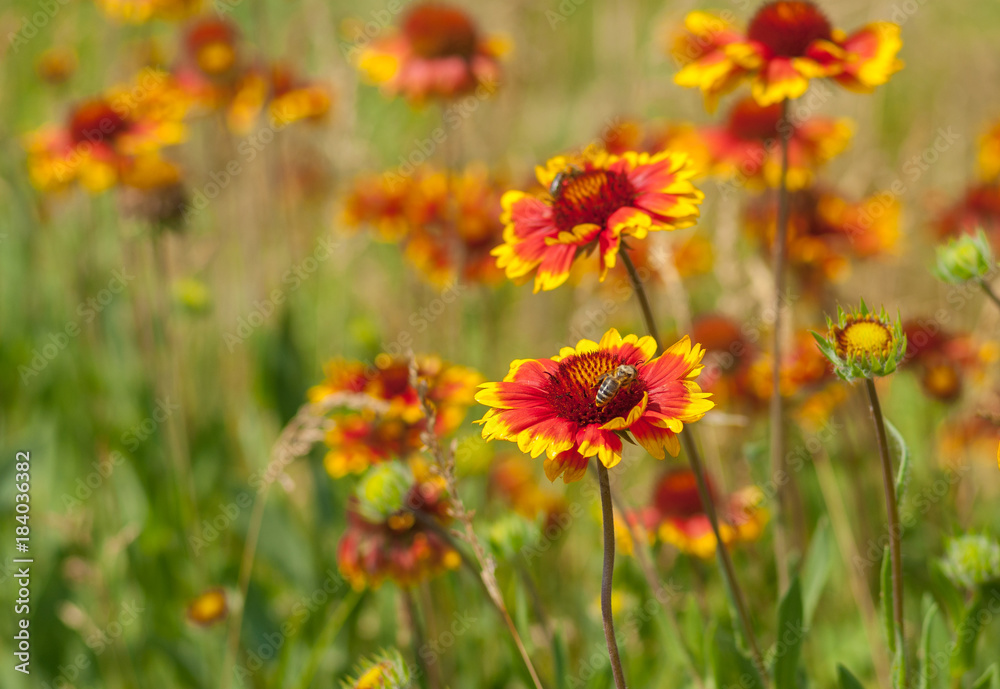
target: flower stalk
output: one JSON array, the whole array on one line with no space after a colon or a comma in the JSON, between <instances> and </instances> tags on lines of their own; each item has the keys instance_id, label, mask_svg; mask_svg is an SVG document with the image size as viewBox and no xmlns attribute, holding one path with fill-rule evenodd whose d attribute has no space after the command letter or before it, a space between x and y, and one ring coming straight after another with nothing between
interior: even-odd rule
<instances>
[{"instance_id":1,"label":"flower stalk","mask_svg":"<svg viewBox=\"0 0 1000 689\"><path fill-rule=\"evenodd\" d=\"M601 606L604 631L616 689L625 689L626 685L620 659L614 628L612 605L612 583L615 555L615 529L609 477L607 468L598 460L597 466L600 488L602 507L603 537L604 547L601 598Z\"/></svg>"},{"instance_id":2,"label":"flower stalk","mask_svg":"<svg viewBox=\"0 0 1000 689\"><path fill-rule=\"evenodd\" d=\"M737 580L730 556L721 535L716 511L707 484L699 453L691 435L690 428L679 434L682 445L697 481L699 494L717 542L716 551L720 564L736 609L745 638L762 681L766 682L767 674L753 630L741 588ZM622 250L620 255L628 273L634 292L641 306L648 333L656 340L659 351L658 332L647 295L633 263L626 250ZM599 472L604 468L598 463ZM608 527L604 526L607 539ZM611 529L613 539L613 523Z\"/></svg>"},{"instance_id":3,"label":"flower stalk","mask_svg":"<svg viewBox=\"0 0 1000 689\"><path fill-rule=\"evenodd\" d=\"M901 553L901 533L892 462L889 451L884 419L873 378L865 378L865 386L875 430L877 445L882 469L889 535L894 627L897 638L897 646L902 652L904 635L903 600L903 583Z\"/></svg>"},{"instance_id":4,"label":"flower stalk","mask_svg":"<svg viewBox=\"0 0 1000 689\"><path fill-rule=\"evenodd\" d=\"M787 234L789 215L789 195L787 185L789 157L789 138L791 131L788 125L788 100L783 100L779 124L781 163L778 193L778 212L773 250L774 291L772 304L774 316L772 335L772 347L773 357L770 408L770 467L772 477L780 476L784 470L784 446L785 442L784 407L781 391L782 334L782 301L785 288L785 266L787 258ZM785 526L785 507L787 503L787 491L779 487L774 504L774 544L779 593L783 593L788 587L788 553L787 532Z\"/></svg>"}]
</instances>

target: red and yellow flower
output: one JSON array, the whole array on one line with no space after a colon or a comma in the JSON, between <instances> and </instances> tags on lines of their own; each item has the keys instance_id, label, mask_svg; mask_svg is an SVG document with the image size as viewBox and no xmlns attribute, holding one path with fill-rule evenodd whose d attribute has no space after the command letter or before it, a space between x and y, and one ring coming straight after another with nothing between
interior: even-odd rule
<instances>
[{"instance_id":1,"label":"red and yellow flower","mask_svg":"<svg viewBox=\"0 0 1000 689\"><path fill-rule=\"evenodd\" d=\"M536 168L537 180L548 192L539 196L520 191L508 191L503 197L504 243L493 250L497 263L511 280L520 281L535 272L534 291L551 290L565 282L575 259L596 249L599 254L599 274L601 280L615 264L622 240L630 236L641 239L654 230L673 230L694 225L704 196L690 181L695 173L686 154L666 151L655 154L629 152L619 156L589 149L579 156L553 158L543 167Z\"/></svg>"},{"instance_id":2,"label":"red and yellow flower","mask_svg":"<svg viewBox=\"0 0 1000 689\"><path fill-rule=\"evenodd\" d=\"M518 514L530 520L535 520L543 516L546 524L550 524L560 515L566 512L567 506L564 496L542 487L536 479L535 473L526 455L519 453L507 453L493 463L490 473L490 487L506 500Z\"/></svg>"},{"instance_id":3,"label":"red and yellow flower","mask_svg":"<svg viewBox=\"0 0 1000 689\"><path fill-rule=\"evenodd\" d=\"M482 35L470 16L460 9L434 2L426 2L413 7L404 17L399 31L393 35L375 41L358 56L358 69L372 82L381 85L385 92L391 95L401 94L411 101L419 103L429 98L448 99L471 92L481 83L495 83L500 77L499 59L507 48L503 40Z\"/></svg>"},{"instance_id":4,"label":"red and yellow flower","mask_svg":"<svg viewBox=\"0 0 1000 689\"><path fill-rule=\"evenodd\" d=\"M581 479L592 456L609 468L621 461L623 437L629 436L660 460L668 452L675 457L679 451L678 435L686 424L699 420L714 405L694 380L701 370L702 348L686 337L656 357L656 342L650 337L622 336L612 328L597 342L581 339L575 348L564 347L555 358L515 360L503 381L483 384L475 399L490 408L479 422L483 425L483 437L488 440L499 439L516 442L521 451L536 457L545 452L544 472L552 482L561 475L566 483ZM636 378L623 384L607 403L599 407L596 398L603 377L624 365L634 367Z\"/></svg>"},{"instance_id":5,"label":"red and yellow flower","mask_svg":"<svg viewBox=\"0 0 1000 689\"><path fill-rule=\"evenodd\" d=\"M283 126L301 120L315 121L320 120L329 112L331 105L331 96L327 89L319 85L306 82L296 75L289 66L279 63L271 67L271 99L268 106L271 122L278 126Z\"/></svg>"},{"instance_id":6,"label":"red and yellow flower","mask_svg":"<svg viewBox=\"0 0 1000 689\"><path fill-rule=\"evenodd\" d=\"M412 585L448 570L457 569L461 563L460 555L441 534L450 521L450 500L440 478L415 482L398 510L383 516L360 513L358 499L352 499L348 506L348 523L337 549L337 560L340 571L355 589L378 586L387 579L403 586Z\"/></svg>"},{"instance_id":7,"label":"red and yellow flower","mask_svg":"<svg viewBox=\"0 0 1000 689\"><path fill-rule=\"evenodd\" d=\"M325 365L326 380L309 390L309 400L314 403L321 402L329 396L344 392L368 396L385 408L333 412L326 435L326 443L329 449L325 461L326 470L335 478L361 473L371 465L397 459L406 459L418 453L424 447L420 436L426 429L426 419L416 390L411 384L408 360L380 354L371 368L360 362L337 359ZM436 408L435 433L440 436L450 435L459 427L472 401L475 388L482 380L479 374L468 368L447 364L435 356L416 357L417 379L427 383L427 400Z\"/></svg>"},{"instance_id":8,"label":"red and yellow flower","mask_svg":"<svg viewBox=\"0 0 1000 689\"><path fill-rule=\"evenodd\" d=\"M720 96L731 91L744 80L750 80L753 98L764 107L801 96L807 91L811 78L830 78L846 88L867 93L885 82L903 66L897 55L902 45L899 26L889 22L874 22L849 35L832 27L828 19L814 3L807 0L779 0L763 5L751 20L745 34L737 33L722 20L702 12L691 13L687 18L688 45L698 46L691 59L674 78L680 86L698 88L704 93L708 110L714 110Z\"/></svg>"},{"instance_id":9,"label":"red and yellow flower","mask_svg":"<svg viewBox=\"0 0 1000 689\"><path fill-rule=\"evenodd\" d=\"M130 84L109 89L106 93L77 105L70 113L65 125L44 127L28 135L25 142L29 175L33 185L41 191L57 191L66 188L76 181L93 193L101 192L120 182L126 169L136 157L156 154L163 148L180 143L185 137L184 117L189 104L170 75L151 69L142 71Z\"/></svg>"},{"instance_id":10,"label":"red and yellow flower","mask_svg":"<svg viewBox=\"0 0 1000 689\"><path fill-rule=\"evenodd\" d=\"M738 180L751 188L776 187L780 184L782 127L788 127L788 162L787 187L791 190L801 189L810 185L818 168L842 152L848 145L852 132L848 120L817 117L796 124L792 121L782 122L782 105L761 106L750 97L736 103L730 112L725 124L702 127L697 130L702 143L707 150L710 173L720 177Z\"/></svg>"},{"instance_id":11,"label":"red and yellow flower","mask_svg":"<svg viewBox=\"0 0 1000 689\"><path fill-rule=\"evenodd\" d=\"M978 228L983 229L994 246L1000 246L1000 182L989 182L970 186L961 199L945 210L939 217L936 224L938 235L942 237L953 237L963 234L974 234Z\"/></svg>"},{"instance_id":12,"label":"red and yellow flower","mask_svg":"<svg viewBox=\"0 0 1000 689\"><path fill-rule=\"evenodd\" d=\"M650 533L684 553L705 559L715 556L717 541L699 494L694 473L687 469L676 469L667 472L655 486L652 505L632 517L639 519ZM764 495L755 485L744 488L720 500L712 483L708 482L709 493L718 513L720 534L725 544L756 541L760 536L769 518L767 510L763 505Z\"/></svg>"}]
</instances>

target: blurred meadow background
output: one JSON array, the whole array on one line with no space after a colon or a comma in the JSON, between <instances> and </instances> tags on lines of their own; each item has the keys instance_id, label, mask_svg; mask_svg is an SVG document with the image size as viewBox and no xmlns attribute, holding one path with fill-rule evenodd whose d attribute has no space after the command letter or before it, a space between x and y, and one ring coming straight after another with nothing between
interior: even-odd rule
<instances>
[{"instance_id":1,"label":"blurred meadow background","mask_svg":"<svg viewBox=\"0 0 1000 689\"><path fill-rule=\"evenodd\" d=\"M324 363L340 357L379 367L388 355L429 354L500 381L514 359L544 357L613 328L642 335L644 324L620 265L600 284L592 270L575 271L568 286L535 295L490 266L467 275L392 225L391 208L366 205L384 171L439 187L433 202L464 207L460 190L486 184L485 198L468 202L486 225L484 241L500 242L500 192L532 188L534 168L560 152L639 141L668 124L722 122L736 95L708 115L697 92L674 85L673 38L692 9L727 11L742 26L756 3L557 0L463 3L481 31L503 42L499 78L453 101L414 105L365 80L354 64L361 47L393 30L412 3L219 0L176 18L141 0L5 0L0 11L0 471L3 616L0 685L7 687L359 687L365 660L394 647L414 669L422 655L432 687L532 687L505 624L469 570L453 567L411 585L360 586L341 571L337 554L360 473L331 470L322 431L273 470L280 435L324 378ZM933 323L957 343L938 360L908 362L878 385L886 413L907 440L913 468L903 512L909 642L915 648L930 604L960 612L964 595L940 573L949 538L972 532L997 537L1000 311L979 292L941 283L931 273L943 219L976 186L979 139L1000 117L1000 4L831 0L822 7L835 26L850 28L881 19L902 25L904 70L864 97L817 82L794 106L807 115L851 120L848 148L816 174L817 183L854 203L880 198L897 223L870 257L819 240L826 259L792 261L790 330L826 329L824 314L862 298L909 323ZM468 396L454 430L459 492L480 538L496 559L499 591L546 688L612 687L600 617L600 504L590 475L577 484L547 481L540 460L524 460L512 443L486 443L474 422L486 411ZM825 368L814 380L790 383L787 452L796 489L791 558L811 572L804 598L810 623L801 661L811 686L834 687L841 662L870 687L889 687L877 592L885 513L868 409L859 387L833 382ZM706 175L694 182L706 195L697 226L648 238L649 295L668 344L688 333L705 346L717 407L698 426L706 463L720 495L754 484L770 500L766 400L752 381L768 345L770 257L743 210L772 193ZM191 58L190 28L207 19L237 27L237 58L271 76L271 84L203 99L171 122L183 130L163 154L178 179L165 198L156 186L44 184L29 160L39 127L64 124L76 106L118 85L143 90L137 75L167 75ZM712 685L710 620L729 618L724 586L713 560L657 538L650 553L671 622L622 530L615 579L615 607L626 674L634 687L697 686L690 664ZM15 452L31 451L31 676L14 671L12 634ZM731 547L759 635L767 648L779 638L771 524ZM611 477L629 509L643 510L664 472L687 464L626 445L626 461ZM289 71L313 108L288 125L274 125L279 68ZM998 656L1000 623L989 621L966 679L979 677ZM742 361L713 360L713 336L721 349L745 341ZM464 181L424 179L427 167L470 171ZM966 686L943 670L930 686ZM954 631L955 612L928 633ZM967 213L1000 218L1000 204Z\"/></svg>"}]
</instances>

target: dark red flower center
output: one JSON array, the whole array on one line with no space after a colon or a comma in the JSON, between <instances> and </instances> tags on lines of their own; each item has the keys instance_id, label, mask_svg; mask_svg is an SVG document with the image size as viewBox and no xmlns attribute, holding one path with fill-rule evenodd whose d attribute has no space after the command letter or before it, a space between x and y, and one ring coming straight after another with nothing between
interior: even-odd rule
<instances>
[{"instance_id":1,"label":"dark red flower center","mask_svg":"<svg viewBox=\"0 0 1000 689\"><path fill-rule=\"evenodd\" d=\"M428 3L414 8L403 21L403 33L409 41L414 53L425 58L442 58L455 56L469 58L474 54L477 41L477 34L475 26L469 16L461 10L444 5Z\"/></svg>"},{"instance_id":2,"label":"dark red flower center","mask_svg":"<svg viewBox=\"0 0 1000 689\"><path fill-rule=\"evenodd\" d=\"M832 35L832 27L823 13L811 2L803 0L780 0L765 5L759 10L751 21L747 34L749 39L763 44L777 57L797 57L804 56L809 46L816 40L830 40Z\"/></svg>"},{"instance_id":3,"label":"dark red flower center","mask_svg":"<svg viewBox=\"0 0 1000 689\"><path fill-rule=\"evenodd\" d=\"M583 426L592 424L601 425L617 417L627 417L629 412L640 402L647 387L641 376L621 387L605 406L598 408L596 398L603 374L612 372L625 362L607 350L600 350L579 355L572 355L560 362L557 373L550 374L544 389L558 416Z\"/></svg>"},{"instance_id":4,"label":"dark red flower center","mask_svg":"<svg viewBox=\"0 0 1000 689\"><path fill-rule=\"evenodd\" d=\"M87 141L94 144L101 142L111 144L115 138L127 129L127 124L123 117L113 109L111 105L102 99L95 99L82 104L72 113L68 127L70 137L74 143L81 143Z\"/></svg>"},{"instance_id":5,"label":"dark red flower center","mask_svg":"<svg viewBox=\"0 0 1000 689\"><path fill-rule=\"evenodd\" d=\"M737 103L730 112L728 122L729 129L732 134L742 140L768 140L778 138L778 126L781 120L782 105L778 103L763 107L759 105L751 97Z\"/></svg>"},{"instance_id":6,"label":"dark red flower center","mask_svg":"<svg viewBox=\"0 0 1000 689\"><path fill-rule=\"evenodd\" d=\"M612 214L621 208L633 205L637 192L626 174L608 170L588 170L586 171L567 171L555 194L553 209L556 226L561 231L570 231L578 225L592 223L604 228Z\"/></svg>"}]
</instances>

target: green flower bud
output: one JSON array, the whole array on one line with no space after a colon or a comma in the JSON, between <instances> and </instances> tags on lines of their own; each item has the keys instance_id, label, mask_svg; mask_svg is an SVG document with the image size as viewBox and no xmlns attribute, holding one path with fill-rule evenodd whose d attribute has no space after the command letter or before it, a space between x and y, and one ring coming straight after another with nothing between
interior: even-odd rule
<instances>
[{"instance_id":1,"label":"green flower bud","mask_svg":"<svg viewBox=\"0 0 1000 689\"><path fill-rule=\"evenodd\" d=\"M414 482L412 474L406 465L398 462L387 462L371 467L358 484L355 493L359 503L359 513L373 521L381 521L404 508L405 500Z\"/></svg>"},{"instance_id":2,"label":"green flower bud","mask_svg":"<svg viewBox=\"0 0 1000 689\"><path fill-rule=\"evenodd\" d=\"M833 365L838 376L848 382L861 378L871 378L888 375L894 372L905 354L907 343L899 318L894 321L890 320L883 308L879 314L870 311L862 298L859 310L846 313L838 306L838 319L836 323L827 317L828 332L826 336L812 333L822 353Z\"/></svg>"},{"instance_id":3,"label":"green flower bud","mask_svg":"<svg viewBox=\"0 0 1000 689\"><path fill-rule=\"evenodd\" d=\"M535 542L540 538L540 531L538 525L515 513L508 513L490 525L487 539L494 553L498 559L506 560L511 558L522 550L525 546Z\"/></svg>"},{"instance_id":4,"label":"green flower bud","mask_svg":"<svg viewBox=\"0 0 1000 689\"><path fill-rule=\"evenodd\" d=\"M972 280L982 279L994 269L996 261L983 229L978 229L975 236L965 235L949 241L946 245L937 247L937 260L934 272L939 279L950 284L959 284Z\"/></svg>"},{"instance_id":5,"label":"green flower bud","mask_svg":"<svg viewBox=\"0 0 1000 689\"><path fill-rule=\"evenodd\" d=\"M946 550L946 554L942 562L942 570L957 587L971 590L990 582L1000 580L1000 544L986 535L978 534L965 534L949 540Z\"/></svg>"},{"instance_id":6,"label":"green flower bud","mask_svg":"<svg viewBox=\"0 0 1000 689\"><path fill-rule=\"evenodd\" d=\"M402 689L408 686L411 679L408 667L401 654L395 649L382 651L370 659L363 659L358 665L353 678L349 677L341 682L342 689Z\"/></svg>"}]
</instances>

